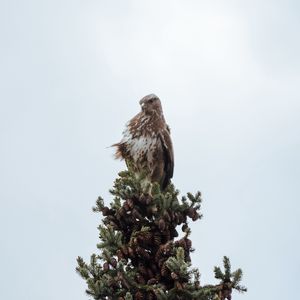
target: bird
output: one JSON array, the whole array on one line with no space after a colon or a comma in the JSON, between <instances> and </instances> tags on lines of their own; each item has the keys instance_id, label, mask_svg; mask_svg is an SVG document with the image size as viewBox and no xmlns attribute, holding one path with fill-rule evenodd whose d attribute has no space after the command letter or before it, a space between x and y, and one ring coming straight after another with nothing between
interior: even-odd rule
<instances>
[{"instance_id":1,"label":"bird","mask_svg":"<svg viewBox=\"0 0 300 300\"><path fill-rule=\"evenodd\" d=\"M130 120L126 124L121 142L111 145L116 147L115 158L125 160L128 170L135 174L137 178L145 178L152 186L155 181L160 185L161 190L165 190L173 176L174 168L174 158L173 147L170 133L170 129L165 120L160 99L154 94L150 94L143 97L139 102L142 110Z\"/></svg>"}]
</instances>

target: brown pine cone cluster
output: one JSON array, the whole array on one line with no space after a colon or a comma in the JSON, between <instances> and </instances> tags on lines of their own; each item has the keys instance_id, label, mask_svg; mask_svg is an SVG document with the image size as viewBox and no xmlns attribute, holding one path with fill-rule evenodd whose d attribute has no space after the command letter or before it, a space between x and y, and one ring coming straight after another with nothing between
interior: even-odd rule
<instances>
[{"instance_id":1,"label":"brown pine cone cluster","mask_svg":"<svg viewBox=\"0 0 300 300\"><path fill-rule=\"evenodd\" d=\"M139 285L145 285L150 286L158 283L167 290L176 286L181 288L184 283L175 273L170 271L166 264L168 258L176 255L176 249L181 246L184 250L186 261L190 261L190 255L192 244L190 239L186 236L176 241L173 240L179 235L176 229L177 226L183 224L182 231L187 232L188 227L187 222L188 216L193 220L199 219L199 215L196 208L190 207L183 209L173 210L169 209L162 211L155 205L152 197L146 195L139 198L134 198L125 200L119 209L115 209L103 207L101 211L104 217L104 224L111 226L117 231L121 231L124 238L123 245L116 251L115 255L118 261L124 260L138 270L134 281ZM137 289L134 294L134 299L138 300L147 299L156 299L155 293L150 290ZM123 286L124 280L120 280Z\"/></svg>"}]
</instances>

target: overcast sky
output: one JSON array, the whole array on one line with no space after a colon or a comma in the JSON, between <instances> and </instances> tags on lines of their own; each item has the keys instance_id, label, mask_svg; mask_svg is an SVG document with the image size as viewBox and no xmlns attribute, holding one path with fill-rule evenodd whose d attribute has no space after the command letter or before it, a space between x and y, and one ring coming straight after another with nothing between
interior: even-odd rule
<instances>
[{"instance_id":1,"label":"overcast sky","mask_svg":"<svg viewBox=\"0 0 300 300\"><path fill-rule=\"evenodd\" d=\"M118 171L124 169L124 163L112 159L113 150L106 147L120 140L124 124L140 110L138 102L145 94L154 93L161 98L166 119L171 128L175 154L174 183L182 193L202 191L204 219L193 224L193 266L200 268L202 283L214 283L213 266L221 264L223 255L229 255L233 268L241 267L245 273L243 283L250 291L244 295L234 294L234 300L273 299L296 299L300 273L300 91L300 6L299 1L254 0L248 1L173 1L33 0L1 0L0 5L0 200L0 257L1 261L0 284L0 299L11 300L84 300L86 284L75 272L77 255L87 258L97 249L99 216L91 211L97 197L103 195L108 204L111 199L108 192Z\"/></svg>"}]
</instances>

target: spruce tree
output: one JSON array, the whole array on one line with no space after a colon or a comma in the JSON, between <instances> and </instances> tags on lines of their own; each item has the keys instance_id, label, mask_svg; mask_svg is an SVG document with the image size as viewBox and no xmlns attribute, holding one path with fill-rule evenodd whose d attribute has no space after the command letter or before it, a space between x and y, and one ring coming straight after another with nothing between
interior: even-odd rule
<instances>
[{"instance_id":1,"label":"spruce tree","mask_svg":"<svg viewBox=\"0 0 300 300\"><path fill-rule=\"evenodd\" d=\"M86 263L80 256L77 260L78 264L76 270L87 283L86 293L96 300L100 299L123 300L178 300L187 300L191 299L204 300L231 300L232 289L243 293L247 289L240 284L242 276L242 270L231 271L230 260L225 256L223 260L224 270L216 266L214 270L215 276L220 282L214 285L201 285L199 271L191 266L190 253L194 251L190 237L191 231L188 225L188 220L196 221L202 217L200 210L202 201L200 191L194 195L189 193L179 199L179 192L172 183L162 192L158 184L152 184L151 193L145 193L145 189L142 179L138 179L128 171L123 171L115 181L113 188L109 191L113 196L113 200L108 207L100 196L93 210L102 214L102 223L98 226L100 242L97 246L99 253L91 255L90 262ZM178 226L182 232L179 237Z\"/></svg>"}]
</instances>

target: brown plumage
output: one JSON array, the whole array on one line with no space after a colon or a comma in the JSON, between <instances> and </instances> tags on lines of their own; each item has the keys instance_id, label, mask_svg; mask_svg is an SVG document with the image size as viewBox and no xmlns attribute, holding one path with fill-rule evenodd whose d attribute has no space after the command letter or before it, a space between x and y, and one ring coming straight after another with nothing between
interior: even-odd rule
<instances>
[{"instance_id":1,"label":"brown plumage","mask_svg":"<svg viewBox=\"0 0 300 300\"><path fill-rule=\"evenodd\" d=\"M128 169L132 171L137 175L145 174L147 178L151 183L158 182L163 190L165 189L173 176L174 160L173 148L169 128L165 121L160 100L156 95L150 94L141 99L139 103L140 103L142 110L126 124L122 139L119 143L112 145L117 147L115 158L125 159Z\"/></svg>"}]
</instances>

